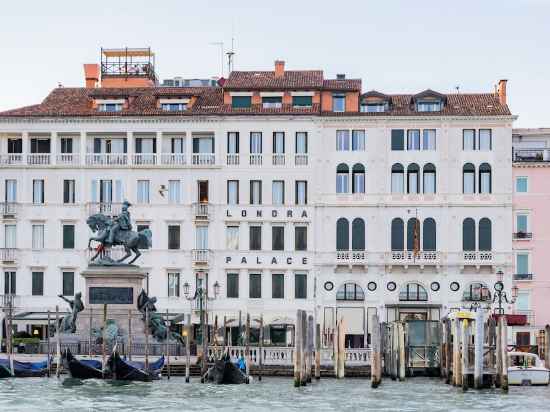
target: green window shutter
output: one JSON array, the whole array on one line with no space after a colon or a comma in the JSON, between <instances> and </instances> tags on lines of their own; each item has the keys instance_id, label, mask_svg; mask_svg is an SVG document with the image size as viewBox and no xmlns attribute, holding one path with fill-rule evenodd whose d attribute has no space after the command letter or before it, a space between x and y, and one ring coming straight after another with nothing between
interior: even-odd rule
<instances>
[{"instance_id":1,"label":"green window shutter","mask_svg":"<svg viewBox=\"0 0 550 412\"><path fill-rule=\"evenodd\" d=\"M235 108L247 108L251 107L251 96L232 96L232 107Z\"/></svg>"}]
</instances>

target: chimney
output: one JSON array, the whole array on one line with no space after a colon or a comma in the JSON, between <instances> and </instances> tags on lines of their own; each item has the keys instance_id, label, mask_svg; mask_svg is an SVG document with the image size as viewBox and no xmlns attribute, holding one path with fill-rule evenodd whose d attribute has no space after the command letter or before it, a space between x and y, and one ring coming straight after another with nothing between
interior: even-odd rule
<instances>
[{"instance_id":1,"label":"chimney","mask_svg":"<svg viewBox=\"0 0 550 412\"><path fill-rule=\"evenodd\" d=\"M275 77L283 77L284 73L284 69L285 63L283 60L276 60L275 63Z\"/></svg>"},{"instance_id":2,"label":"chimney","mask_svg":"<svg viewBox=\"0 0 550 412\"><path fill-rule=\"evenodd\" d=\"M84 64L85 82L86 88L94 88L99 87L99 65L97 64Z\"/></svg>"},{"instance_id":3,"label":"chimney","mask_svg":"<svg viewBox=\"0 0 550 412\"><path fill-rule=\"evenodd\" d=\"M498 85L498 96L499 100L502 105L506 105L507 103L507 95L506 93L507 79L500 79Z\"/></svg>"}]
</instances>

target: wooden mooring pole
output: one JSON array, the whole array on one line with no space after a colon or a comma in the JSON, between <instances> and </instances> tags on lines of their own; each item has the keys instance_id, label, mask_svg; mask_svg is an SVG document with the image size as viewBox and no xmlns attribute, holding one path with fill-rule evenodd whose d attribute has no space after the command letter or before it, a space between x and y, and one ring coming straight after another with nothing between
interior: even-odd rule
<instances>
[{"instance_id":1,"label":"wooden mooring pole","mask_svg":"<svg viewBox=\"0 0 550 412\"><path fill-rule=\"evenodd\" d=\"M245 357L246 371L246 375L249 376L250 374L250 358L251 360L250 353L250 315L251 314L247 313L246 322L246 331L245 340L246 338L245 347ZM247 384L249 382L248 378L247 380Z\"/></svg>"},{"instance_id":2,"label":"wooden mooring pole","mask_svg":"<svg viewBox=\"0 0 550 412\"><path fill-rule=\"evenodd\" d=\"M92 335L93 315L93 310L90 306L89 313L89 317L88 344L88 355L91 359L92 353Z\"/></svg>"},{"instance_id":3,"label":"wooden mooring pole","mask_svg":"<svg viewBox=\"0 0 550 412\"><path fill-rule=\"evenodd\" d=\"M50 311L49 309L47 312L47 320L48 324L47 329L47 364L48 368L47 372L47 376L50 377L51 373L51 356L50 337L51 329L50 331L51 324L51 320ZM9 346L6 347L9 348Z\"/></svg>"},{"instance_id":4,"label":"wooden mooring pole","mask_svg":"<svg viewBox=\"0 0 550 412\"><path fill-rule=\"evenodd\" d=\"M338 325L338 374L337 378L341 379L345 377L345 334L346 326L344 318L342 317Z\"/></svg>"},{"instance_id":5,"label":"wooden mooring pole","mask_svg":"<svg viewBox=\"0 0 550 412\"><path fill-rule=\"evenodd\" d=\"M61 363L61 348L60 337L59 316L59 308L56 304L56 352L57 356L56 371L56 376L58 379L60 375Z\"/></svg>"},{"instance_id":6,"label":"wooden mooring pole","mask_svg":"<svg viewBox=\"0 0 550 412\"><path fill-rule=\"evenodd\" d=\"M107 304L103 304L103 318L102 339L102 373L104 379L104 375L106 368L106 332L107 310Z\"/></svg>"},{"instance_id":7,"label":"wooden mooring pole","mask_svg":"<svg viewBox=\"0 0 550 412\"><path fill-rule=\"evenodd\" d=\"M458 377L459 373L460 355L460 350L459 321L457 317L452 320L452 327L453 349L452 374L452 380L453 386L457 386L459 381Z\"/></svg>"},{"instance_id":8,"label":"wooden mooring pole","mask_svg":"<svg viewBox=\"0 0 550 412\"><path fill-rule=\"evenodd\" d=\"M170 326L169 319L169 313L167 308L166 313L166 329L167 327L166 336L166 343L165 347L167 366L167 378L170 379L171 375L170 360L169 345L170 331L169 324Z\"/></svg>"},{"instance_id":9,"label":"wooden mooring pole","mask_svg":"<svg viewBox=\"0 0 550 412\"><path fill-rule=\"evenodd\" d=\"M191 314L187 314L187 319L184 326L185 330L185 334L186 354L186 359L185 378L185 382L188 383L190 382L190 345L191 323Z\"/></svg>"},{"instance_id":10,"label":"wooden mooring pole","mask_svg":"<svg viewBox=\"0 0 550 412\"><path fill-rule=\"evenodd\" d=\"M374 314L371 321L372 322L371 345L372 346L371 371L371 388L377 388L381 382L381 341L380 326L378 318L378 315Z\"/></svg>"},{"instance_id":11,"label":"wooden mooring pole","mask_svg":"<svg viewBox=\"0 0 550 412\"><path fill-rule=\"evenodd\" d=\"M398 336L398 345L399 351L398 355L399 363L399 381L403 381L405 379L406 369L406 359L405 336L405 330L404 332L405 322L398 322L397 326Z\"/></svg>"},{"instance_id":12,"label":"wooden mooring pole","mask_svg":"<svg viewBox=\"0 0 550 412\"><path fill-rule=\"evenodd\" d=\"M550 325L546 325L545 327L544 338L544 360L545 368L550 369Z\"/></svg>"},{"instance_id":13,"label":"wooden mooring pole","mask_svg":"<svg viewBox=\"0 0 550 412\"><path fill-rule=\"evenodd\" d=\"M321 347L321 343L320 324L316 324L315 327L315 379L318 380L320 379L320 373Z\"/></svg>"},{"instance_id":14,"label":"wooden mooring pole","mask_svg":"<svg viewBox=\"0 0 550 412\"><path fill-rule=\"evenodd\" d=\"M500 332L501 330L501 352L502 350L501 359L501 365L502 369L501 378L501 387L504 392L508 392L508 367L507 344L507 320L505 316L499 316L499 322L501 325Z\"/></svg>"},{"instance_id":15,"label":"wooden mooring pole","mask_svg":"<svg viewBox=\"0 0 550 412\"><path fill-rule=\"evenodd\" d=\"M485 330L484 326L484 316L482 308L478 307L476 312L475 325L474 350L474 387L477 389L481 389L483 385L483 368L484 346L485 338L484 334Z\"/></svg>"},{"instance_id":16,"label":"wooden mooring pole","mask_svg":"<svg viewBox=\"0 0 550 412\"><path fill-rule=\"evenodd\" d=\"M451 320L447 318L445 321L445 337L446 341L445 348L445 369L446 373L445 380L446 384L451 384L451 364L453 352L452 347L452 337Z\"/></svg>"},{"instance_id":17,"label":"wooden mooring pole","mask_svg":"<svg viewBox=\"0 0 550 412\"><path fill-rule=\"evenodd\" d=\"M499 388L502 384L502 338L501 340L502 334L502 324L500 320L501 316L497 321L495 338L496 340L495 350L496 352L496 372L495 387Z\"/></svg>"},{"instance_id":18,"label":"wooden mooring pole","mask_svg":"<svg viewBox=\"0 0 550 412\"><path fill-rule=\"evenodd\" d=\"M469 319L462 319L462 328L461 339L462 343L461 364L461 381L462 389L464 392L468 390L469 382L469 378L468 374L469 370L469 324Z\"/></svg>"},{"instance_id":19,"label":"wooden mooring pole","mask_svg":"<svg viewBox=\"0 0 550 412\"><path fill-rule=\"evenodd\" d=\"M258 358L258 380L261 381L262 379L263 356L263 348L264 332L263 315L261 315L260 318L260 326L259 337Z\"/></svg>"},{"instance_id":20,"label":"wooden mooring pole","mask_svg":"<svg viewBox=\"0 0 550 412\"><path fill-rule=\"evenodd\" d=\"M313 363L313 356L314 346L313 342L314 338L314 322L313 315L308 315L307 320L306 346L306 379L307 383L311 383L312 379L312 374L311 374Z\"/></svg>"},{"instance_id":21,"label":"wooden mooring pole","mask_svg":"<svg viewBox=\"0 0 550 412\"><path fill-rule=\"evenodd\" d=\"M301 352L302 359L301 360L301 385L306 387L307 381L306 371L307 361L307 313L303 310L301 313L301 341L302 345Z\"/></svg>"},{"instance_id":22,"label":"wooden mooring pole","mask_svg":"<svg viewBox=\"0 0 550 412\"><path fill-rule=\"evenodd\" d=\"M302 344L301 339L302 335L301 331L302 327L301 317L302 318L301 310L297 310L295 325L294 330L294 340L295 344L294 357L294 387L301 387L301 364L302 358L301 354L302 348Z\"/></svg>"}]
</instances>

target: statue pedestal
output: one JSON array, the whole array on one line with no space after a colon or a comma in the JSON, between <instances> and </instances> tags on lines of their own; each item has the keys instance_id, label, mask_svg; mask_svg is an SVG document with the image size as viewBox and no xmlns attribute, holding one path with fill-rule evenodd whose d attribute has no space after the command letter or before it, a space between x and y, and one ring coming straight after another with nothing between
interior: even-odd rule
<instances>
[{"instance_id":1,"label":"statue pedestal","mask_svg":"<svg viewBox=\"0 0 550 412\"><path fill-rule=\"evenodd\" d=\"M85 281L85 309L79 314L77 322L77 333L81 336L89 336L90 328L90 312L92 316L92 328L99 330L103 325L103 317L104 305L107 304L107 319L114 321L125 341L128 335L129 317L130 310L132 314L131 320L132 336L136 338L144 334L144 323L137 309L137 298L143 287L143 280L146 276L146 271L139 267L131 265L119 265L113 266L91 265L81 273Z\"/></svg>"}]
</instances>

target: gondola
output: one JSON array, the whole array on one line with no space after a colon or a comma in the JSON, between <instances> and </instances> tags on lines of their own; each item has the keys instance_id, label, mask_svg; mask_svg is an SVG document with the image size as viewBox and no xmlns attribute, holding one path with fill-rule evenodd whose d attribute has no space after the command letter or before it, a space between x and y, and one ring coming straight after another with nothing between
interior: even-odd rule
<instances>
[{"instance_id":1,"label":"gondola","mask_svg":"<svg viewBox=\"0 0 550 412\"><path fill-rule=\"evenodd\" d=\"M46 375L48 371L48 361L36 362L25 362L13 360L13 368L14 372L13 376L18 378L25 377L42 377ZM0 359L0 377L12 377L11 371L10 364L8 359ZM3 376L7 374L7 376Z\"/></svg>"},{"instance_id":2,"label":"gondola","mask_svg":"<svg viewBox=\"0 0 550 412\"><path fill-rule=\"evenodd\" d=\"M217 384L238 384L249 383L249 377L244 373L234 364L228 359L220 359L215 362L214 366L208 369L208 370L204 377L206 381L213 382Z\"/></svg>"},{"instance_id":3,"label":"gondola","mask_svg":"<svg viewBox=\"0 0 550 412\"><path fill-rule=\"evenodd\" d=\"M62 355L62 360L64 368L69 371L72 378L83 379L103 379L110 378L110 370L103 371L102 365L101 361L89 359L78 359L73 356L69 349L66 349Z\"/></svg>"},{"instance_id":4,"label":"gondola","mask_svg":"<svg viewBox=\"0 0 550 412\"><path fill-rule=\"evenodd\" d=\"M109 357L108 364L112 374L112 378L116 380L133 381L141 381L148 382L160 378L160 374L164 364L164 355L155 362L150 363L148 368L146 370L144 362L130 361L123 359L116 351Z\"/></svg>"}]
</instances>

